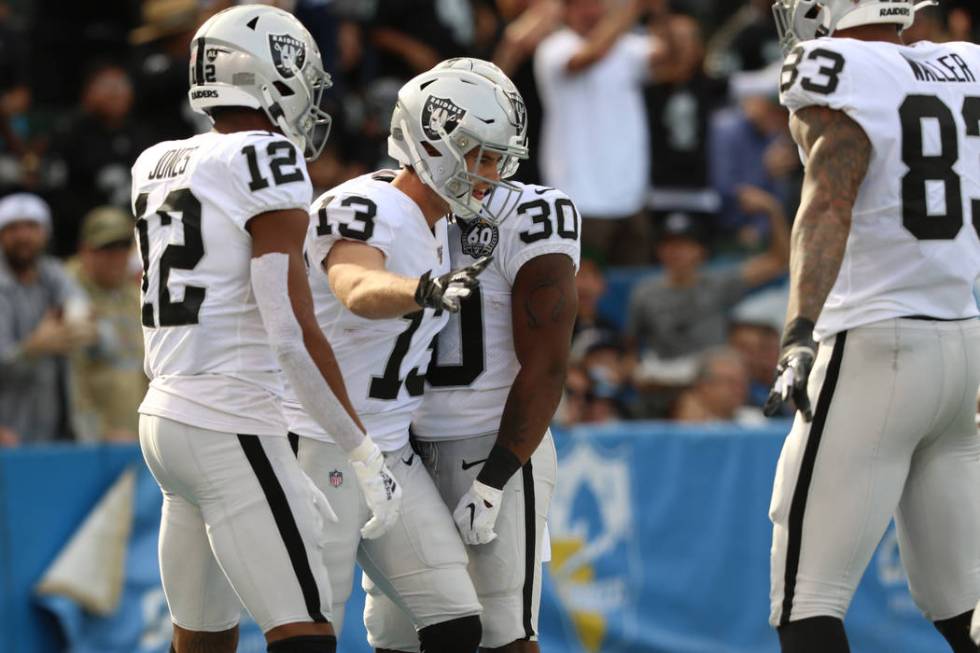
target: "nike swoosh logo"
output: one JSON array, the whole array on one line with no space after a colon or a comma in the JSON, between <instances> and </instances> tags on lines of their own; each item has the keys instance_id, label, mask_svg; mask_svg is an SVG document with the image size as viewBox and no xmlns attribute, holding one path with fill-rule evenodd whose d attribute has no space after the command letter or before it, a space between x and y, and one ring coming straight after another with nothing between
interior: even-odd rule
<instances>
[{"instance_id":1,"label":"nike swoosh logo","mask_svg":"<svg viewBox=\"0 0 980 653\"><path fill-rule=\"evenodd\" d=\"M403 459L402 460L403 463L407 466L411 466L414 460L415 455L416 454L412 453L407 460Z\"/></svg>"},{"instance_id":2,"label":"nike swoosh logo","mask_svg":"<svg viewBox=\"0 0 980 653\"><path fill-rule=\"evenodd\" d=\"M467 504L466 508L470 511L470 528L472 531L474 526L475 508L475 504L471 502L471 503Z\"/></svg>"},{"instance_id":3,"label":"nike swoosh logo","mask_svg":"<svg viewBox=\"0 0 980 653\"><path fill-rule=\"evenodd\" d=\"M542 195L550 191L556 190L554 188L550 187L544 187L542 188L536 188L535 187L534 192L539 195Z\"/></svg>"},{"instance_id":4,"label":"nike swoosh logo","mask_svg":"<svg viewBox=\"0 0 980 653\"><path fill-rule=\"evenodd\" d=\"M488 459L486 458L468 462L463 459L461 465L463 470L467 470L472 467L483 463Z\"/></svg>"}]
</instances>

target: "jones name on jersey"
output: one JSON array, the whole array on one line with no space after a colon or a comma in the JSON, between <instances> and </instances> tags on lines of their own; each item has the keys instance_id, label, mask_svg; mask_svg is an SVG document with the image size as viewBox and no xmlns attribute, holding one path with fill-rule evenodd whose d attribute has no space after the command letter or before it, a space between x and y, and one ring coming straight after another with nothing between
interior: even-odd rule
<instances>
[{"instance_id":1,"label":"jones name on jersey","mask_svg":"<svg viewBox=\"0 0 980 653\"><path fill-rule=\"evenodd\" d=\"M282 135L261 131L228 133L208 132L185 140L160 143L144 151L133 166L133 206L143 267L142 288L142 321L146 348L145 369L151 385L139 412L224 432L285 436L285 423L280 408L282 390L276 361L251 290L252 239L245 226L250 218L270 210L307 209L313 192L304 159L295 146Z\"/></svg>"},{"instance_id":2,"label":"jones name on jersey","mask_svg":"<svg viewBox=\"0 0 980 653\"><path fill-rule=\"evenodd\" d=\"M446 220L440 220L431 230L417 203L389 183L396 173L389 170L354 178L329 191L315 201L311 215L311 231L308 241L310 280L318 323L325 333L338 360L351 400L373 440L385 451L397 450L405 444L412 414L422 400L424 378L431 354L429 345L446 322L448 315L431 309L419 310L400 319L371 320L360 317L349 311L333 293L321 265L334 244L340 240L363 242L384 253L386 271L413 279L430 270L434 277L450 271ZM302 410L291 397L284 404L290 430L301 435L329 441L329 437Z\"/></svg>"},{"instance_id":3,"label":"jones name on jersey","mask_svg":"<svg viewBox=\"0 0 980 653\"><path fill-rule=\"evenodd\" d=\"M980 70L980 47L966 43L920 43L910 46L836 38L821 38L801 44L789 54L782 69L781 101L792 113L813 105L843 111L865 131L873 147L869 167L854 206L852 224L840 272L817 323L816 334L819 339L850 328L897 317L924 316L941 319L965 319L979 314L972 287L980 269L980 177L975 173L980 157L980 89L972 82Z\"/></svg>"},{"instance_id":4,"label":"jones name on jersey","mask_svg":"<svg viewBox=\"0 0 980 653\"><path fill-rule=\"evenodd\" d=\"M455 221L449 225L449 250L453 268L464 266L490 254L495 258L480 277L480 287L462 303L460 312L449 317L449 322L437 338L427 380L426 397L413 423L413 430L422 439L451 439L497 432L507 395L520 367L514 349L511 302L512 287L521 267L535 257L553 253L569 255L577 269L580 256L580 216L572 201L560 190L534 185L519 184L521 196L512 213L497 225L481 220ZM490 196L488 202L507 201L505 197Z\"/></svg>"}]
</instances>

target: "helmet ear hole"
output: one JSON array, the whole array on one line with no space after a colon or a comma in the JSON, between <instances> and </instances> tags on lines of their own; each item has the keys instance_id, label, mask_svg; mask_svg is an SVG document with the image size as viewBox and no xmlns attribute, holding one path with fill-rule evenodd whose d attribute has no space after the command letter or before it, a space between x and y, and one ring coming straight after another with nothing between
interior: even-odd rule
<instances>
[{"instance_id":1,"label":"helmet ear hole","mask_svg":"<svg viewBox=\"0 0 980 653\"><path fill-rule=\"evenodd\" d=\"M429 156L434 157L441 157L442 153L437 150L430 142L426 141L422 141L421 144L423 148Z\"/></svg>"},{"instance_id":2,"label":"helmet ear hole","mask_svg":"<svg viewBox=\"0 0 980 653\"><path fill-rule=\"evenodd\" d=\"M288 97L294 95L293 89L283 82L276 79L273 84L281 96Z\"/></svg>"}]
</instances>

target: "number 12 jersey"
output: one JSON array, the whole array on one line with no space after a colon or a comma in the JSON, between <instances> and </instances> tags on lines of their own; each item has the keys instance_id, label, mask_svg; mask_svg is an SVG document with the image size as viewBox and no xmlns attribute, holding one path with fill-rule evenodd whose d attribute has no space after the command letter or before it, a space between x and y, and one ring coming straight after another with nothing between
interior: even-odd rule
<instances>
[{"instance_id":1,"label":"number 12 jersey","mask_svg":"<svg viewBox=\"0 0 980 653\"><path fill-rule=\"evenodd\" d=\"M792 113L813 105L843 111L865 131L873 147L869 168L854 205L851 228L839 274L815 327L818 339L865 324L898 317L925 316L941 319L963 319L979 315L972 289L980 268L980 47L966 43L921 43L911 46L823 37L797 46L786 59L781 78L781 101Z\"/></svg>"},{"instance_id":2,"label":"number 12 jersey","mask_svg":"<svg viewBox=\"0 0 980 653\"><path fill-rule=\"evenodd\" d=\"M151 384L139 412L217 431L258 435L286 435L286 426L280 405L282 393L278 362L273 354L251 288L252 239L245 226L257 214L284 209L307 209L313 192L304 160L293 144L280 134L253 131L225 134L210 132L184 140L161 142L142 153L133 167L133 208L143 269L142 286L142 321L145 344L145 370Z\"/></svg>"}]
</instances>

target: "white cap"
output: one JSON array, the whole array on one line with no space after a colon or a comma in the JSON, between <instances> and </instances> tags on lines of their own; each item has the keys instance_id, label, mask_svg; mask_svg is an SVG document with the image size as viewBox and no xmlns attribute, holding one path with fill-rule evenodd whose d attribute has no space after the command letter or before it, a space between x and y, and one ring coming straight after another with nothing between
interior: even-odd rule
<instances>
[{"instance_id":1,"label":"white cap","mask_svg":"<svg viewBox=\"0 0 980 653\"><path fill-rule=\"evenodd\" d=\"M44 200L35 194L21 192L9 195L0 199L0 231L12 222L23 221L32 221L42 226L46 231L50 231L51 219L50 208Z\"/></svg>"}]
</instances>

